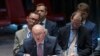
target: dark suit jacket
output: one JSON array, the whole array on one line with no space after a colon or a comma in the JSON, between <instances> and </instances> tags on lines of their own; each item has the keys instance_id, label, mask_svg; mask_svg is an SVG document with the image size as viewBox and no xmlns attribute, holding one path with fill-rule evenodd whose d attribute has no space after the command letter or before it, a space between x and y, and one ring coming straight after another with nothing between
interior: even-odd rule
<instances>
[{"instance_id":1,"label":"dark suit jacket","mask_svg":"<svg viewBox=\"0 0 100 56\"><path fill-rule=\"evenodd\" d=\"M90 53L91 55L92 49L91 44L92 46L92 44L90 40L91 39L88 32L85 28L81 26L78 31L77 45L78 55L81 56L89 56ZM70 28L71 30L70 26L71 28L70 24L66 26L61 28L60 30L59 28L58 40L59 44L62 48L63 50L67 50L68 46L68 43L70 35Z\"/></svg>"},{"instance_id":2,"label":"dark suit jacket","mask_svg":"<svg viewBox=\"0 0 100 56\"><path fill-rule=\"evenodd\" d=\"M58 27L57 27L56 23L46 19L45 28L49 30L48 31L49 35L53 36L57 36L58 31Z\"/></svg>"},{"instance_id":3,"label":"dark suit jacket","mask_svg":"<svg viewBox=\"0 0 100 56\"><path fill-rule=\"evenodd\" d=\"M57 55L62 53L62 51L60 47L57 43L57 39L56 38L51 36L47 36L45 40L44 41L44 56L57 54ZM19 51L16 55L17 56L23 56L23 54L27 53L31 55L32 56L37 56L37 46L34 40L32 39L34 38L30 38L26 39L23 45Z\"/></svg>"},{"instance_id":4,"label":"dark suit jacket","mask_svg":"<svg viewBox=\"0 0 100 56\"><path fill-rule=\"evenodd\" d=\"M92 36L92 46L94 50L97 46L97 42L98 44L97 37L98 37L97 34L98 36L96 28L96 24L88 20L87 20L85 24L83 26L87 28Z\"/></svg>"}]
</instances>

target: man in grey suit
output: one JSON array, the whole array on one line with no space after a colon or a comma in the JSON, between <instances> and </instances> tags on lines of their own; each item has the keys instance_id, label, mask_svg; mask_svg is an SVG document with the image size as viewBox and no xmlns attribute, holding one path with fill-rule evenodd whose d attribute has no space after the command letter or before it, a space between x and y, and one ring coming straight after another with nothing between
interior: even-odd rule
<instances>
[{"instance_id":1,"label":"man in grey suit","mask_svg":"<svg viewBox=\"0 0 100 56\"><path fill-rule=\"evenodd\" d=\"M22 46L23 42L24 39L29 37L30 35L30 34L32 27L33 26L39 22L39 15L33 12L29 12L31 13L27 16L26 22L27 20L27 27L16 32L15 35L14 46L13 50L13 54L16 54L21 46Z\"/></svg>"},{"instance_id":2,"label":"man in grey suit","mask_svg":"<svg viewBox=\"0 0 100 56\"><path fill-rule=\"evenodd\" d=\"M41 25L37 24L33 26L32 29L32 36L31 34L30 38L26 39L25 40L22 46L16 55L17 56L24 56L22 55L31 56L41 56L54 55L61 55L62 53L62 51L60 47L57 42L57 38L53 37L54 36L49 36L47 33L47 29L46 29Z\"/></svg>"},{"instance_id":3,"label":"man in grey suit","mask_svg":"<svg viewBox=\"0 0 100 56\"><path fill-rule=\"evenodd\" d=\"M46 4L40 3L36 5L36 10L34 11L40 15L40 24L43 25L47 30L48 28L48 31L49 35L53 36L57 36L57 30L58 28L56 23L49 20L48 19L46 16L47 16L47 7L44 5Z\"/></svg>"}]
</instances>

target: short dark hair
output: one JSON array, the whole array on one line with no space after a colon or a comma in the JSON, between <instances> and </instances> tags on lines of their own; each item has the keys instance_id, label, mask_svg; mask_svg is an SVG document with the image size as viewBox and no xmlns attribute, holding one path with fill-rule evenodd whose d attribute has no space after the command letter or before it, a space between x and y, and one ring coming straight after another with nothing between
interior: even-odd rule
<instances>
[{"instance_id":1,"label":"short dark hair","mask_svg":"<svg viewBox=\"0 0 100 56\"><path fill-rule=\"evenodd\" d=\"M30 16L31 13L33 13L39 16L40 19L40 14L39 14L35 12L31 12L27 15Z\"/></svg>"},{"instance_id":2,"label":"short dark hair","mask_svg":"<svg viewBox=\"0 0 100 56\"><path fill-rule=\"evenodd\" d=\"M89 5L88 4L81 2L83 3L80 3L78 4L76 9L80 11L83 11L89 13Z\"/></svg>"},{"instance_id":3,"label":"short dark hair","mask_svg":"<svg viewBox=\"0 0 100 56\"><path fill-rule=\"evenodd\" d=\"M78 13L80 13L81 15L80 16L82 17L82 13L80 11L76 11L74 12L73 12L70 18L70 19L74 19L72 18ZM82 20L83 22L83 17Z\"/></svg>"},{"instance_id":4,"label":"short dark hair","mask_svg":"<svg viewBox=\"0 0 100 56\"><path fill-rule=\"evenodd\" d=\"M36 5L36 7L40 6L44 6L46 11L47 11L47 8L45 4L44 3L40 3Z\"/></svg>"}]
</instances>

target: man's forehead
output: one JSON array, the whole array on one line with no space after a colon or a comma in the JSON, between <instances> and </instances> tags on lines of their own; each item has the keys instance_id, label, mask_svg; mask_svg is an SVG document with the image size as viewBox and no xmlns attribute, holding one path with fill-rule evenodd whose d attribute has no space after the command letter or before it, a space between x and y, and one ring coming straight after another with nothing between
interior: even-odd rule
<instances>
[{"instance_id":1,"label":"man's forehead","mask_svg":"<svg viewBox=\"0 0 100 56\"><path fill-rule=\"evenodd\" d=\"M29 15L30 18L39 17L39 15L32 13Z\"/></svg>"},{"instance_id":2,"label":"man's forehead","mask_svg":"<svg viewBox=\"0 0 100 56\"><path fill-rule=\"evenodd\" d=\"M45 8L45 6L44 6L40 5L42 6L37 6L37 8Z\"/></svg>"},{"instance_id":3,"label":"man's forehead","mask_svg":"<svg viewBox=\"0 0 100 56\"><path fill-rule=\"evenodd\" d=\"M45 28L41 25L37 24L39 25L34 25L32 29L36 31L37 30L42 30L42 32Z\"/></svg>"},{"instance_id":4,"label":"man's forehead","mask_svg":"<svg viewBox=\"0 0 100 56\"><path fill-rule=\"evenodd\" d=\"M32 13L28 16L39 16L37 14L33 13Z\"/></svg>"},{"instance_id":5,"label":"man's forehead","mask_svg":"<svg viewBox=\"0 0 100 56\"><path fill-rule=\"evenodd\" d=\"M45 10L46 9L45 6L39 6L35 9L38 10Z\"/></svg>"},{"instance_id":6,"label":"man's forehead","mask_svg":"<svg viewBox=\"0 0 100 56\"><path fill-rule=\"evenodd\" d=\"M77 16L73 17L73 20L76 21L81 21L82 19L82 17L80 16Z\"/></svg>"},{"instance_id":7,"label":"man's forehead","mask_svg":"<svg viewBox=\"0 0 100 56\"><path fill-rule=\"evenodd\" d=\"M34 34L41 34L45 31L41 30L36 30L38 31L33 31Z\"/></svg>"},{"instance_id":8,"label":"man's forehead","mask_svg":"<svg viewBox=\"0 0 100 56\"><path fill-rule=\"evenodd\" d=\"M76 14L73 18L77 19L81 18L81 15L80 14Z\"/></svg>"}]
</instances>

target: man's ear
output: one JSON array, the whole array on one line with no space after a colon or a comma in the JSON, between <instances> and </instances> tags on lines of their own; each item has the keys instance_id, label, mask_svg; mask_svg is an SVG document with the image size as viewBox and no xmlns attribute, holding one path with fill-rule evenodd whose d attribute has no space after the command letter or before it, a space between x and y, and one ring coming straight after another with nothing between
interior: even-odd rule
<instances>
[{"instance_id":1,"label":"man's ear","mask_svg":"<svg viewBox=\"0 0 100 56\"><path fill-rule=\"evenodd\" d=\"M29 17L27 15L26 17L26 21L27 21Z\"/></svg>"}]
</instances>

